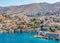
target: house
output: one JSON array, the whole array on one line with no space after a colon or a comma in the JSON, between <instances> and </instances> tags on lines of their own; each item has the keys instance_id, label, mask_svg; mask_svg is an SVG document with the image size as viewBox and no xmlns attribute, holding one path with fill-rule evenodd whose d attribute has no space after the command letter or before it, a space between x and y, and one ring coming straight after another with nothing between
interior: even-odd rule
<instances>
[{"instance_id":1,"label":"house","mask_svg":"<svg viewBox=\"0 0 60 43\"><path fill-rule=\"evenodd\" d=\"M48 33L46 33L45 37L48 37L49 39L60 39L60 38L59 38L60 34Z\"/></svg>"},{"instance_id":2,"label":"house","mask_svg":"<svg viewBox=\"0 0 60 43\"><path fill-rule=\"evenodd\" d=\"M49 28L47 27L41 27L38 32L38 35L42 35L45 36L47 32L48 34L49 32Z\"/></svg>"},{"instance_id":3,"label":"house","mask_svg":"<svg viewBox=\"0 0 60 43\"><path fill-rule=\"evenodd\" d=\"M59 39L60 41L60 31L58 29L57 31L48 33L46 33L45 37L47 37L51 39Z\"/></svg>"},{"instance_id":4,"label":"house","mask_svg":"<svg viewBox=\"0 0 60 43\"><path fill-rule=\"evenodd\" d=\"M40 30L43 31L49 31L49 28L47 27L41 27Z\"/></svg>"},{"instance_id":5,"label":"house","mask_svg":"<svg viewBox=\"0 0 60 43\"><path fill-rule=\"evenodd\" d=\"M50 32L48 31L40 31L39 30L38 35L43 35L44 36L48 33Z\"/></svg>"}]
</instances>

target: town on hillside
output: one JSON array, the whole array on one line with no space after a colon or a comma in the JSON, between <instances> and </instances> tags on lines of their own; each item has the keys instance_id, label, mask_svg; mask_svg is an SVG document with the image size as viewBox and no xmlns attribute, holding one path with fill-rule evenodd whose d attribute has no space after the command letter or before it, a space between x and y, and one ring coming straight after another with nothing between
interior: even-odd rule
<instances>
[{"instance_id":1,"label":"town on hillside","mask_svg":"<svg viewBox=\"0 0 60 43\"><path fill-rule=\"evenodd\" d=\"M0 33L11 33L24 32L33 31L37 32L37 35L34 37L40 37L41 38L42 37L47 38L47 37L55 39L60 39L60 16L56 15L50 16L44 16L46 15L38 17L33 17L31 18L25 15L21 15L17 14L18 15L14 14L9 15L7 14L0 14Z\"/></svg>"}]
</instances>

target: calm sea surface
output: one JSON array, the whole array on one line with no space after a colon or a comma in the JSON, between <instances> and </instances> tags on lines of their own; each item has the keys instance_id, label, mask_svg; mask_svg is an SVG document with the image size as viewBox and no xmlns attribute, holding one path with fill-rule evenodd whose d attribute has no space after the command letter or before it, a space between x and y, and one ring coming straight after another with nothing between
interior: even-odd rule
<instances>
[{"instance_id":1,"label":"calm sea surface","mask_svg":"<svg viewBox=\"0 0 60 43\"><path fill-rule=\"evenodd\" d=\"M33 38L33 34L29 33L22 33L16 34L18 33L14 34L0 34L0 43L60 43L60 41L52 40L48 40L37 38Z\"/></svg>"}]
</instances>

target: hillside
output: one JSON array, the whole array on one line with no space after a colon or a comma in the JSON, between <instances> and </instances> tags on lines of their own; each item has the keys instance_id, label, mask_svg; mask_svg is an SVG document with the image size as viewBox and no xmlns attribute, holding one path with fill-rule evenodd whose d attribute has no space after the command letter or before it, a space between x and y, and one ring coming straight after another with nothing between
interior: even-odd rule
<instances>
[{"instance_id":1,"label":"hillside","mask_svg":"<svg viewBox=\"0 0 60 43\"><path fill-rule=\"evenodd\" d=\"M58 13L60 13L60 2L58 2L53 4L47 3L34 3L26 5L14 6L4 7L0 7L0 14L18 14L23 15L21 14L25 15L23 14L28 15L34 15L35 13L35 15L39 13L39 14L44 15L46 14L46 16L49 12L50 15Z\"/></svg>"}]
</instances>

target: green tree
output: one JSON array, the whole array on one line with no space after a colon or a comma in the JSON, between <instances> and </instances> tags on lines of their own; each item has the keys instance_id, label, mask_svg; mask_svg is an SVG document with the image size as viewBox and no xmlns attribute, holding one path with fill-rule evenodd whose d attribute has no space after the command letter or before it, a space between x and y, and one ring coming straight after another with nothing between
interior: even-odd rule
<instances>
[{"instance_id":1,"label":"green tree","mask_svg":"<svg viewBox=\"0 0 60 43\"><path fill-rule=\"evenodd\" d=\"M0 22L2 22L2 19L0 19Z\"/></svg>"},{"instance_id":2,"label":"green tree","mask_svg":"<svg viewBox=\"0 0 60 43\"><path fill-rule=\"evenodd\" d=\"M42 20L40 20L39 24L43 24L44 21Z\"/></svg>"},{"instance_id":3,"label":"green tree","mask_svg":"<svg viewBox=\"0 0 60 43\"><path fill-rule=\"evenodd\" d=\"M38 26L39 25L35 24L32 26L33 30L33 31L37 30Z\"/></svg>"},{"instance_id":4,"label":"green tree","mask_svg":"<svg viewBox=\"0 0 60 43\"><path fill-rule=\"evenodd\" d=\"M56 30L56 29L53 25L51 28L50 26L50 31L53 32L57 31Z\"/></svg>"},{"instance_id":5,"label":"green tree","mask_svg":"<svg viewBox=\"0 0 60 43\"><path fill-rule=\"evenodd\" d=\"M32 20L31 18L31 22L33 22L37 19L34 18Z\"/></svg>"},{"instance_id":6,"label":"green tree","mask_svg":"<svg viewBox=\"0 0 60 43\"><path fill-rule=\"evenodd\" d=\"M26 25L28 26L29 27L33 26L34 25L30 23Z\"/></svg>"}]
</instances>

